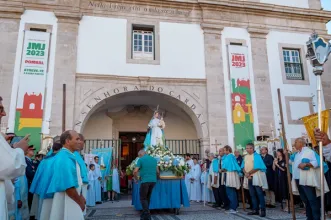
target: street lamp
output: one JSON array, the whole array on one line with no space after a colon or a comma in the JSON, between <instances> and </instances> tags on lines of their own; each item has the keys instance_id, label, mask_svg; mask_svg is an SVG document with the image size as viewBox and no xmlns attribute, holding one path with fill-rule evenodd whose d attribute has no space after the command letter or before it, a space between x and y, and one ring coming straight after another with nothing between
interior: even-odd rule
<instances>
[{"instance_id":1,"label":"street lamp","mask_svg":"<svg viewBox=\"0 0 331 220\"><path fill-rule=\"evenodd\" d=\"M321 131L322 129L322 120L321 113L322 109L321 92L321 76L324 70L323 65L328 59L328 57L331 52L331 47L330 43L326 42L322 37L320 37L314 32L306 43L307 47L307 53L306 58L310 60L311 64L313 67L313 72L316 76L317 90L318 114L318 126ZM321 194L321 213L322 219L325 219L324 194L324 179L323 156L323 146L321 140L319 143L319 151L321 164L320 167Z\"/></svg>"}]
</instances>

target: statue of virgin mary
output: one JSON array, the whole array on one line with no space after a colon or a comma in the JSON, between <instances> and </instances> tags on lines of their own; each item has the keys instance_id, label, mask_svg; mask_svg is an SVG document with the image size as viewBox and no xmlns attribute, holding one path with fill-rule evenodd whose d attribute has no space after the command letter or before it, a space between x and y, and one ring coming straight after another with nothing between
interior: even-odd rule
<instances>
[{"instance_id":1,"label":"statue of virgin mary","mask_svg":"<svg viewBox=\"0 0 331 220\"><path fill-rule=\"evenodd\" d=\"M163 129L165 128L165 124L163 119L161 116L161 119L158 111L157 111L153 113L155 114L151 120L148 125L149 130L148 130L144 143L144 147L145 151L148 147L152 147L163 146L165 145L165 138Z\"/></svg>"}]
</instances>

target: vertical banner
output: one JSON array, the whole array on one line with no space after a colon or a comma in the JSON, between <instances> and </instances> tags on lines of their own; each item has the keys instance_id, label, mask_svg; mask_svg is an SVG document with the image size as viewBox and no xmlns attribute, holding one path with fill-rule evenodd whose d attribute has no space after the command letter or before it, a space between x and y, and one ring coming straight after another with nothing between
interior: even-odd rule
<instances>
[{"instance_id":1,"label":"vertical banner","mask_svg":"<svg viewBox=\"0 0 331 220\"><path fill-rule=\"evenodd\" d=\"M229 65L231 85L231 96L232 116L234 127L234 140L236 149L244 149L246 144L254 141L254 121L252 108L252 104L250 84L250 80L248 62L248 56L247 47L243 46L228 45L229 61Z\"/></svg>"},{"instance_id":2,"label":"vertical banner","mask_svg":"<svg viewBox=\"0 0 331 220\"><path fill-rule=\"evenodd\" d=\"M31 31L25 31L21 65L18 91L16 107L15 124L15 134L19 136L24 136L27 134L31 134L30 140L31 138L30 144L33 144L39 151L41 142L41 136L43 116L43 105L46 83L46 78L48 62L48 57L50 33Z\"/></svg>"}]
</instances>

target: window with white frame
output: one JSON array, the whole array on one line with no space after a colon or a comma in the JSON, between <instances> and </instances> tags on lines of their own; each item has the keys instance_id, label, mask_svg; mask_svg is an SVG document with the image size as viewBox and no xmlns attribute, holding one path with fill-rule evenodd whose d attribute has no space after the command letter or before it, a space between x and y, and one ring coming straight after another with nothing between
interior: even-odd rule
<instances>
[{"instance_id":1,"label":"window with white frame","mask_svg":"<svg viewBox=\"0 0 331 220\"><path fill-rule=\"evenodd\" d=\"M298 49L283 49L283 55L285 71L287 80L304 80L303 66L301 61L300 54L300 50Z\"/></svg>"},{"instance_id":2,"label":"window with white frame","mask_svg":"<svg viewBox=\"0 0 331 220\"><path fill-rule=\"evenodd\" d=\"M132 58L135 59L139 59L154 60L154 32L153 27L145 27L133 26L132 33Z\"/></svg>"}]
</instances>

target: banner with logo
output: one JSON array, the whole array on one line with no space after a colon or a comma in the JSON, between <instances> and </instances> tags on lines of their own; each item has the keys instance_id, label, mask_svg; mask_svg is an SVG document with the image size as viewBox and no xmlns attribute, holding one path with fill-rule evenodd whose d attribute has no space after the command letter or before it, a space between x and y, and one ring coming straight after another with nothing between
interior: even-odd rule
<instances>
[{"instance_id":1,"label":"banner with logo","mask_svg":"<svg viewBox=\"0 0 331 220\"><path fill-rule=\"evenodd\" d=\"M252 142L251 143L255 140L254 135L254 122L252 106L251 91L249 71L248 60L248 48L244 46L229 45L228 47L229 65L231 85L231 93L232 115L233 122L234 128L234 140L236 148L243 150L248 142Z\"/></svg>"},{"instance_id":2,"label":"banner with logo","mask_svg":"<svg viewBox=\"0 0 331 220\"><path fill-rule=\"evenodd\" d=\"M41 135L43 115L44 99L46 83L46 78L48 62L48 57L50 33L31 31L25 31L22 56L18 90L16 107L15 128L15 134L19 136L24 136L27 134L31 134L30 140L30 144L33 144L39 151L41 142Z\"/></svg>"},{"instance_id":3,"label":"banner with logo","mask_svg":"<svg viewBox=\"0 0 331 220\"><path fill-rule=\"evenodd\" d=\"M308 116L303 117L302 120L306 129L309 138L313 146L317 146L317 144L314 133L315 128L318 128L318 115L319 114L315 113ZM325 110L321 112L322 122L322 128L321 130L326 133L328 132L329 112L329 110Z\"/></svg>"}]
</instances>

